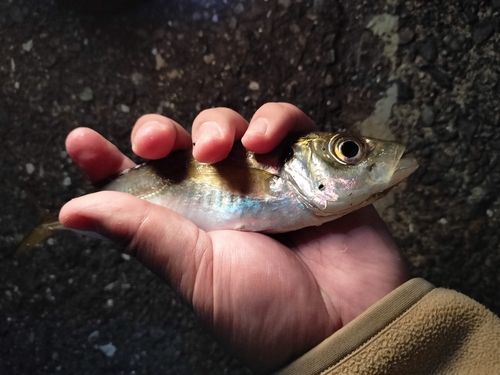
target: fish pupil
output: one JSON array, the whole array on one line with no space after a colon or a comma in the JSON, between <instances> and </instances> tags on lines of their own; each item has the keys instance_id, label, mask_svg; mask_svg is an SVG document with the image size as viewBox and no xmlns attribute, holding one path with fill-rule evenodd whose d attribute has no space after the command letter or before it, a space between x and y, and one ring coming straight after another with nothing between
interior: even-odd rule
<instances>
[{"instance_id":1,"label":"fish pupil","mask_svg":"<svg viewBox=\"0 0 500 375\"><path fill-rule=\"evenodd\" d=\"M356 142L352 141L346 141L341 144L340 149L340 150L344 156L348 158L352 158L359 154L360 149L359 145Z\"/></svg>"},{"instance_id":2,"label":"fish pupil","mask_svg":"<svg viewBox=\"0 0 500 375\"><path fill-rule=\"evenodd\" d=\"M322 191L326 188L325 187L323 184L319 184L321 185L318 185L318 189L321 191Z\"/></svg>"}]
</instances>

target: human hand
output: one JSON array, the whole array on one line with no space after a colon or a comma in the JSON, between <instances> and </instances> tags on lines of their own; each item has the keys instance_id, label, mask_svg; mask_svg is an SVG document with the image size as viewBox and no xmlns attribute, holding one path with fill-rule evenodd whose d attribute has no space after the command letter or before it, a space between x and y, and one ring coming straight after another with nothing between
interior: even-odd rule
<instances>
[{"instance_id":1,"label":"human hand","mask_svg":"<svg viewBox=\"0 0 500 375\"><path fill-rule=\"evenodd\" d=\"M226 348L255 371L264 373L276 370L303 354L349 322L388 293L406 281L407 273L403 259L384 224L372 206L366 207L332 222L284 234L269 236L264 234L226 230L205 232L183 217L167 209L123 193L113 192L100 192L74 199L66 204L60 212L60 222L70 228L95 231L125 246L129 252L174 287ZM163 116L147 114L138 120L132 132L133 152L147 159L162 158L173 150L193 147L194 158L202 162L216 162L226 157L235 139L240 139L248 150L258 153L270 152L290 131L311 131L317 129L312 121L296 107L282 103L269 103L260 108L249 123L232 110L221 108L205 110L198 115L192 126L193 140L179 124ZM79 128L69 134L66 144L69 154L91 181L99 181L134 164L112 144L91 129Z\"/></svg>"}]
</instances>

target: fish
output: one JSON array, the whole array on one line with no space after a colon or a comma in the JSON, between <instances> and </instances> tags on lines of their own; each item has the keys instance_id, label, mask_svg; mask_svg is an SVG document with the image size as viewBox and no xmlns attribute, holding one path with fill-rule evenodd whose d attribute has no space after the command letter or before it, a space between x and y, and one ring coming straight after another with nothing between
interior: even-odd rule
<instances>
[{"instance_id":1,"label":"fish","mask_svg":"<svg viewBox=\"0 0 500 375\"><path fill-rule=\"evenodd\" d=\"M227 158L219 162L210 164L198 162L193 158L191 150L175 151L163 159L152 160L123 171L101 183L100 190L124 192L179 213L205 231L221 230L225 229L266 233L282 233L318 225L334 220L380 199L392 188L412 174L418 167L418 163L412 156L404 155L405 146L397 142L341 133L311 132L312 133L290 135L268 154L256 154L245 149L240 142L235 143ZM41 225L26 237L18 248L17 253L25 253L64 227L56 220Z\"/></svg>"}]
</instances>

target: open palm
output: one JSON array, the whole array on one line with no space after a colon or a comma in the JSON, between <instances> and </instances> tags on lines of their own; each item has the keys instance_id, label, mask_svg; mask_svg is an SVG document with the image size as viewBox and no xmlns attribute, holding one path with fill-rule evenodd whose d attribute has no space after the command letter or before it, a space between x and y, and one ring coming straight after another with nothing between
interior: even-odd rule
<instances>
[{"instance_id":1,"label":"open palm","mask_svg":"<svg viewBox=\"0 0 500 375\"><path fill-rule=\"evenodd\" d=\"M114 192L100 192L75 199L64 206L60 214L61 223L71 228L96 231L123 245L144 264L170 283L183 297L229 351L259 372L270 372L288 363L322 341L405 281L407 276L404 262L382 221L372 207L368 207L321 226L273 236L228 230L205 232L174 212L126 194ZM193 123L194 155L201 162L215 162L226 157L234 140L241 138L245 147L254 152L269 152L291 130L314 130L314 123L297 108L284 103L272 103L260 107L249 124L232 110L220 108L203 111ZM133 166L132 162L101 136L89 129L77 129L68 136L67 148L70 155L92 181L98 181L122 169ZM178 124L167 118L148 114L138 121L132 133L132 142L135 153L147 158L165 157L172 150L190 147L193 142L190 137Z\"/></svg>"}]
</instances>

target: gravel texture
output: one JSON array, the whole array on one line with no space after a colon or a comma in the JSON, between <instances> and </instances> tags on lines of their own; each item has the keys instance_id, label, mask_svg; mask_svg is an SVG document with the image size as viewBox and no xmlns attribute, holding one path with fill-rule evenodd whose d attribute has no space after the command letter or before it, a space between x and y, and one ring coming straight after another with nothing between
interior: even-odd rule
<instances>
[{"instance_id":1,"label":"gravel texture","mask_svg":"<svg viewBox=\"0 0 500 375\"><path fill-rule=\"evenodd\" d=\"M68 234L54 238L27 258L15 259L10 255L22 236L38 223L46 209L55 212L67 200L92 190L64 152L64 138L75 126L92 126L130 155L130 130L136 118L151 111L172 117L188 127L200 109L227 105L249 118L258 107L268 101L286 101L298 105L325 130L359 130L403 140L422 165L417 172L378 207L408 259L413 275L423 277L436 285L457 289L500 314L500 255L499 244L500 200L496 189L500 181L500 16L500 1L422 0L353 1L295 0L192 0L184 1L152 0L118 12L94 14L74 10L82 1L0 0L0 136L2 140L0 202L0 374L248 374L247 370L223 352L169 288L113 244ZM375 102L386 103L375 112Z\"/></svg>"}]
</instances>

